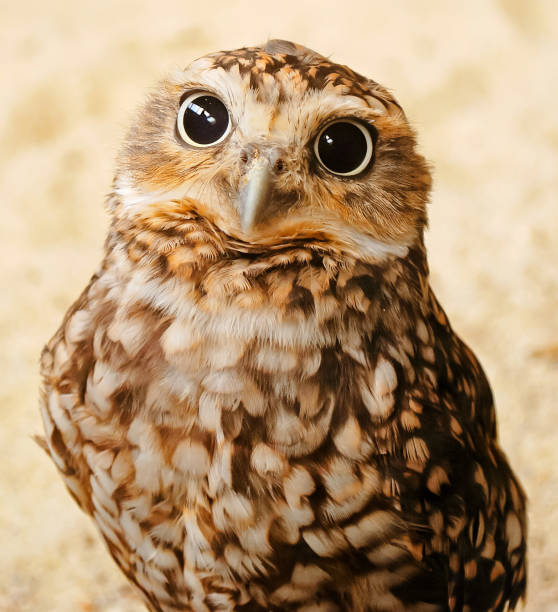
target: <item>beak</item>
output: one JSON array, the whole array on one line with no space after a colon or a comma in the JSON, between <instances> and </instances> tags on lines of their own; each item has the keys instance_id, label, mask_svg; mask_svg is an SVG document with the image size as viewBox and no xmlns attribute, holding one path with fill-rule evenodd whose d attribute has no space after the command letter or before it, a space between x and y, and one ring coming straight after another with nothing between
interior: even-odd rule
<instances>
[{"instance_id":1,"label":"beak","mask_svg":"<svg viewBox=\"0 0 558 612\"><path fill-rule=\"evenodd\" d=\"M241 228L244 233L248 233L258 223L269 204L272 188L275 173L273 169L274 164L273 155L268 156L263 154L258 154L251 162L243 178L239 196L239 209L241 221Z\"/></svg>"}]
</instances>

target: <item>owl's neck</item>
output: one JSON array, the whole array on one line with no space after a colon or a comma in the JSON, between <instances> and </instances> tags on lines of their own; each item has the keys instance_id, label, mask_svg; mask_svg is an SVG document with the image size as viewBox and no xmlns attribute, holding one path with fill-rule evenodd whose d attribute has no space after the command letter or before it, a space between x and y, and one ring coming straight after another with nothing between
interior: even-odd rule
<instances>
[{"instance_id":1,"label":"owl's neck","mask_svg":"<svg viewBox=\"0 0 558 612\"><path fill-rule=\"evenodd\" d=\"M228 304L257 311L261 307L278 307L287 317L300 309L304 317L314 314L320 320L328 320L330 309L364 309L360 301L367 301L380 307L383 312L423 308L427 302L428 284L428 269L422 236L415 246L404 250L405 256L385 254L372 261L349 255L321 239L298 239L271 246L251 245L229 236L198 215L179 209L174 201L157 206L155 214L139 214L135 217L116 214L106 245L108 255L116 250L124 256L125 268L130 266L159 281L179 283L185 291L192 293L199 305L216 311Z\"/></svg>"}]
</instances>

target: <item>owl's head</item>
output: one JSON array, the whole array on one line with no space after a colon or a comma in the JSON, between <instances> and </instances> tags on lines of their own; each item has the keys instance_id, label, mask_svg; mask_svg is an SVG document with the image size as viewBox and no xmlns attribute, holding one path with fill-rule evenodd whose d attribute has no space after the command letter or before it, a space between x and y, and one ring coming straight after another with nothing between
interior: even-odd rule
<instances>
[{"instance_id":1,"label":"owl's head","mask_svg":"<svg viewBox=\"0 0 558 612\"><path fill-rule=\"evenodd\" d=\"M262 46L212 54L194 61L188 68L162 82L149 98L132 127L120 156L115 184L120 216L156 216L163 203L173 201L180 211L203 218L232 245L241 250L265 251L296 242L309 243L367 260L376 260L388 255L404 255L409 247L421 241L431 180L426 162L415 150L415 137L401 108L389 92L375 82L304 47L285 41L273 40Z\"/></svg>"}]
</instances>

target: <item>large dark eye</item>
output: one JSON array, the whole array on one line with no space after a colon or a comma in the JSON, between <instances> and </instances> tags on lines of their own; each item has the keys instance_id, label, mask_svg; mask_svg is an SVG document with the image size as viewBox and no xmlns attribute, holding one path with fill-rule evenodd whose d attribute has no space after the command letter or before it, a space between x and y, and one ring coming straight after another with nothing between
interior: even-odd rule
<instances>
[{"instance_id":1,"label":"large dark eye","mask_svg":"<svg viewBox=\"0 0 558 612\"><path fill-rule=\"evenodd\" d=\"M190 95L181 103L177 119L177 128L181 137L187 144L198 147L204 147L221 142L229 132L231 124L229 114L223 102L211 94L198 92Z\"/></svg>"},{"instance_id":2,"label":"large dark eye","mask_svg":"<svg viewBox=\"0 0 558 612\"><path fill-rule=\"evenodd\" d=\"M314 151L318 160L324 168L335 175L344 176L354 176L366 169L372 157L374 146L370 132L366 127L357 121L349 119L341 119L328 124L319 132L314 143Z\"/></svg>"}]
</instances>

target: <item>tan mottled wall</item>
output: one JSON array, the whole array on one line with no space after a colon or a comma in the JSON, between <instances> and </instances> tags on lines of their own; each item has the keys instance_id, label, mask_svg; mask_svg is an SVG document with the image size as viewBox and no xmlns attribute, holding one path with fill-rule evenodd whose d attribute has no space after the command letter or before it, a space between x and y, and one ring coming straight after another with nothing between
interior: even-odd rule
<instances>
[{"instance_id":1,"label":"tan mottled wall","mask_svg":"<svg viewBox=\"0 0 558 612\"><path fill-rule=\"evenodd\" d=\"M530 591L528 610L558 611L558 3L551 0L393 1L304 2L300 0L261 3L242 1L75 2L2 2L0 28L1 86L0 107L1 286L0 303L0 611L129 612L142 610L100 544L92 525L71 502L51 463L29 437L41 429L37 410L38 354L99 261L107 220L102 203L111 181L113 159L131 111L160 74L209 51L259 42L269 37L289 38L309 46L376 79L393 90L417 128L424 152L436 168L428 240L433 283L454 325L480 356L495 389L502 442L530 497Z\"/></svg>"}]
</instances>

